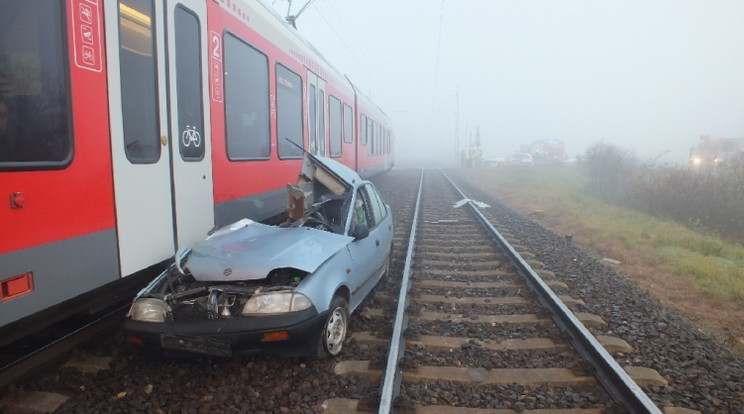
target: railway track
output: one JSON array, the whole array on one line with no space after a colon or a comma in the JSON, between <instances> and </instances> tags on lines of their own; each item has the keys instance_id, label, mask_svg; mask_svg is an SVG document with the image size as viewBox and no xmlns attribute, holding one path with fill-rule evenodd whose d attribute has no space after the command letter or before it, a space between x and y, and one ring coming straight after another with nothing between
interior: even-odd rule
<instances>
[{"instance_id":1,"label":"railway track","mask_svg":"<svg viewBox=\"0 0 744 414\"><path fill-rule=\"evenodd\" d=\"M0 359L0 390L20 380L30 378L65 362L76 348L84 346L107 339L119 330L129 304L125 303L103 310L95 315L81 316L68 318L33 335L24 338L2 348L2 355Z\"/></svg>"},{"instance_id":2,"label":"railway track","mask_svg":"<svg viewBox=\"0 0 744 414\"><path fill-rule=\"evenodd\" d=\"M416 198L420 206L412 212L411 233L397 232L395 244L407 246L400 284L388 282L375 294L376 307L366 308L363 318L382 319L393 326L392 332L356 332L353 340L382 348L389 341L388 359L383 364L378 360L349 360L338 363L334 371L340 375L380 382L380 401L329 400L326 405L328 412L362 411L432 413L473 413L497 409L525 410L550 409L557 413L588 413L613 412L662 413L612 358L599 341L612 350L630 346L612 338L595 339L584 326L604 323L599 317L583 312L583 301L559 294L565 287L509 234L500 234L478 210L475 202L464 202L465 196L444 176L433 170L422 174L422 188Z\"/></svg>"}]
</instances>

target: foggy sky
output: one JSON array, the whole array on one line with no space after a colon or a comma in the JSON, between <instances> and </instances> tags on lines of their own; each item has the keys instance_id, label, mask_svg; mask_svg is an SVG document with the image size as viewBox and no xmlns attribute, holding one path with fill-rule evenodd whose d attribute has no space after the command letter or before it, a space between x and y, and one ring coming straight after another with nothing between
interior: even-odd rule
<instances>
[{"instance_id":1,"label":"foggy sky","mask_svg":"<svg viewBox=\"0 0 744 414\"><path fill-rule=\"evenodd\" d=\"M564 139L569 157L577 156L593 143L601 141L632 150L645 159L667 152L660 160L668 162L683 162L700 135L744 138L744 2L739 0L602 1L458 0L315 0L297 20L298 31L319 49L326 58L378 104L393 119L399 160L433 158L455 162L455 136L459 134L459 149L465 148L479 126L485 158L501 157L518 150L520 144L539 139ZM274 7L283 15L287 13L288 0L273 0ZM293 14L305 4L305 0L294 0Z\"/></svg>"}]
</instances>

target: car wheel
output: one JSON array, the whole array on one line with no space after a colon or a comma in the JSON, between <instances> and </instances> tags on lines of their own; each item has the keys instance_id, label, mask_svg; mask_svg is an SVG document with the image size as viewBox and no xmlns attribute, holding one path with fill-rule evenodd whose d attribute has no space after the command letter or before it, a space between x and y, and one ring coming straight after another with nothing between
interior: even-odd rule
<instances>
[{"instance_id":1,"label":"car wheel","mask_svg":"<svg viewBox=\"0 0 744 414\"><path fill-rule=\"evenodd\" d=\"M348 304L346 300L339 296L337 296L332 299L330 310L321 333L321 340L319 352L319 357L337 356L341 351L347 334L349 322L349 315Z\"/></svg>"}]
</instances>

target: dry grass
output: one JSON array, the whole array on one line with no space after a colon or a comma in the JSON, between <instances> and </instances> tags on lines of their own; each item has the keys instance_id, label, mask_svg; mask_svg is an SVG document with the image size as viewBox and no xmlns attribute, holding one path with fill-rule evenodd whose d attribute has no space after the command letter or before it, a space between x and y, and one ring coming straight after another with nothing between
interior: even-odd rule
<instances>
[{"instance_id":1,"label":"dry grass","mask_svg":"<svg viewBox=\"0 0 744 414\"><path fill-rule=\"evenodd\" d=\"M623 262L617 269L667 305L687 315L701 330L715 335L734 348L744 347L744 326L740 323L744 316L744 247L723 240L715 236L698 233L676 223L657 219L646 214L607 204L582 193L582 179L572 167L553 166L529 168L469 169L460 171L480 187L511 207L524 214L541 211L533 217L559 234L571 233L575 243L586 246L602 255Z\"/></svg>"}]
</instances>

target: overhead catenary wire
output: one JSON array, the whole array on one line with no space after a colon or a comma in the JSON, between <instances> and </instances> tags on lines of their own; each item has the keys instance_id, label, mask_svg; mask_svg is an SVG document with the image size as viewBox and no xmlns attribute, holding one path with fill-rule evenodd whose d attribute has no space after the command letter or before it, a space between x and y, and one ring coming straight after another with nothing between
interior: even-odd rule
<instances>
[{"instance_id":1,"label":"overhead catenary wire","mask_svg":"<svg viewBox=\"0 0 744 414\"><path fill-rule=\"evenodd\" d=\"M360 47L353 48L344 40L347 38L355 39L353 35L342 36L336 28L337 24L333 24L317 4L313 9L331 31L357 65L364 73L374 88L378 88L379 86L374 77L367 68L372 66L372 61L364 52L364 48ZM286 20L297 30L296 21L300 14L306 10L316 0L309 0L296 15L291 15L291 7L292 0L287 0L289 3ZM341 26L342 32L349 34L353 32L344 24L344 20L330 3L326 2L327 5L336 16L336 20ZM362 55L367 64L363 64L358 57L358 53ZM368 97L371 97L371 90L368 89ZM274 0L271 5L275 5L278 0Z\"/></svg>"},{"instance_id":2,"label":"overhead catenary wire","mask_svg":"<svg viewBox=\"0 0 744 414\"><path fill-rule=\"evenodd\" d=\"M365 52L365 47L359 47L360 45L352 35L351 39L357 44L356 50L363 58L367 64L366 65L361 63L352 49L345 43L344 38L340 36L330 23L319 7L314 8L339 39L357 64L362 68L374 87L378 87L378 83L376 82L375 77L366 69L372 66L372 61ZM331 11L336 17L342 28L344 33L353 33L345 24L344 20L330 3L327 3Z\"/></svg>"}]
</instances>

